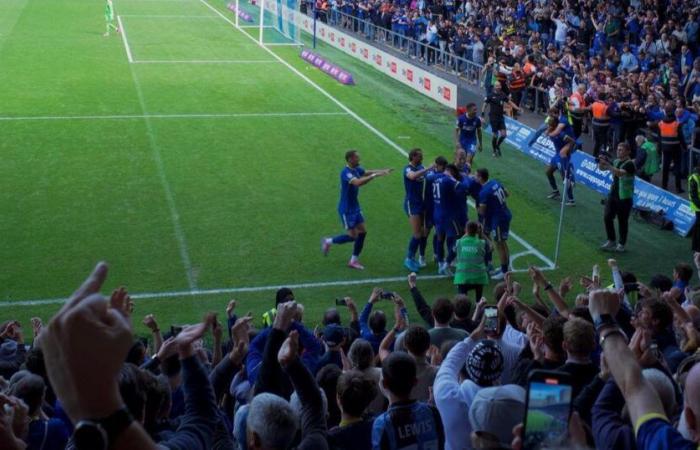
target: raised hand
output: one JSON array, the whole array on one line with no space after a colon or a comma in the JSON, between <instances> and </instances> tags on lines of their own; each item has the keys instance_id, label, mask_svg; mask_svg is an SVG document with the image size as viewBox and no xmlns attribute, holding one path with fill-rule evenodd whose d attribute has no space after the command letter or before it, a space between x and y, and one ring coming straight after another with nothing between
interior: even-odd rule
<instances>
[{"instance_id":1,"label":"raised hand","mask_svg":"<svg viewBox=\"0 0 700 450\"><path fill-rule=\"evenodd\" d=\"M186 327L174 338L174 342L177 347L182 359L186 358L192 355L194 351L193 345L195 341L201 339L206 332L213 324L216 319L215 313L207 313L204 317L202 322L198 324Z\"/></svg>"},{"instance_id":2,"label":"raised hand","mask_svg":"<svg viewBox=\"0 0 700 450\"><path fill-rule=\"evenodd\" d=\"M142 324L145 326L152 332L156 332L159 331L159 327L155 317L153 314L149 314L144 317Z\"/></svg>"},{"instance_id":3,"label":"raised hand","mask_svg":"<svg viewBox=\"0 0 700 450\"><path fill-rule=\"evenodd\" d=\"M232 327L231 332L233 342L237 344L241 342L248 344L250 339L249 338L250 324L253 319L249 312L249 314L238 319Z\"/></svg>"},{"instance_id":4,"label":"raised hand","mask_svg":"<svg viewBox=\"0 0 700 450\"><path fill-rule=\"evenodd\" d=\"M572 290L573 284L571 278L572 277L565 277L560 283L559 289L559 293L561 297L566 297L567 294Z\"/></svg>"},{"instance_id":5,"label":"raised hand","mask_svg":"<svg viewBox=\"0 0 700 450\"><path fill-rule=\"evenodd\" d=\"M26 445L22 439L26 437L27 427L29 423L26 413L28 409L22 400L12 396L7 396L0 393L0 442L2 445L1 449L14 450L26 449ZM25 426L19 426L23 422Z\"/></svg>"},{"instance_id":6,"label":"raised hand","mask_svg":"<svg viewBox=\"0 0 700 450\"><path fill-rule=\"evenodd\" d=\"M620 300L620 295L616 292L609 290L598 289L593 291L589 294L589 310L594 320L598 319L602 314L609 314L614 317L619 310L621 301Z\"/></svg>"},{"instance_id":7,"label":"raised hand","mask_svg":"<svg viewBox=\"0 0 700 450\"><path fill-rule=\"evenodd\" d=\"M353 312L357 313L357 307L354 301L351 297L345 297L344 299L346 303L347 308L351 311L349 312Z\"/></svg>"},{"instance_id":8,"label":"raised hand","mask_svg":"<svg viewBox=\"0 0 700 450\"><path fill-rule=\"evenodd\" d=\"M226 313L228 318L231 318L235 309L237 305L237 301L235 299L231 299L228 303L226 309Z\"/></svg>"},{"instance_id":9,"label":"raised hand","mask_svg":"<svg viewBox=\"0 0 700 450\"><path fill-rule=\"evenodd\" d=\"M538 268L534 266L530 266L529 270L528 268L528 273L533 282L542 287L546 285L546 281L542 273Z\"/></svg>"},{"instance_id":10,"label":"raised hand","mask_svg":"<svg viewBox=\"0 0 700 450\"><path fill-rule=\"evenodd\" d=\"M134 308L134 304L127 292L126 288L123 286L113 291L110 300L110 306L114 309L120 311L125 317L130 317L133 312Z\"/></svg>"},{"instance_id":11,"label":"raised hand","mask_svg":"<svg viewBox=\"0 0 700 450\"><path fill-rule=\"evenodd\" d=\"M287 338L282 345L278 353L278 361L283 368L288 366L298 358L299 348L299 344L298 340L299 336L298 331L292 330Z\"/></svg>"},{"instance_id":12,"label":"raised hand","mask_svg":"<svg viewBox=\"0 0 700 450\"><path fill-rule=\"evenodd\" d=\"M215 341L220 343L222 339L223 333L223 328L220 322L219 322L216 314L214 314L214 318L212 324L212 334L213 338Z\"/></svg>"},{"instance_id":13,"label":"raised hand","mask_svg":"<svg viewBox=\"0 0 700 450\"><path fill-rule=\"evenodd\" d=\"M48 375L51 383L64 408L74 423L82 419L106 417L121 407L123 403L118 387L117 378L133 339L130 322L124 311L111 308L108 300L99 293L109 270L105 263L99 263L87 279L72 295L60 310L51 320L40 336Z\"/></svg>"},{"instance_id":14,"label":"raised hand","mask_svg":"<svg viewBox=\"0 0 700 450\"><path fill-rule=\"evenodd\" d=\"M34 339L38 337L41 332L43 325L42 320L38 317L33 317L29 320L32 326Z\"/></svg>"},{"instance_id":15,"label":"raised hand","mask_svg":"<svg viewBox=\"0 0 700 450\"><path fill-rule=\"evenodd\" d=\"M277 308L277 313L274 320L273 327L274 328L281 330L285 332L289 329L297 314L297 305L295 301L281 303Z\"/></svg>"},{"instance_id":16,"label":"raised hand","mask_svg":"<svg viewBox=\"0 0 700 450\"><path fill-rule=\"evenodd\" d=\"M177 349L178 344L175 340L174 335L164 341L158 351L157 356L161 362L162 361L177 353L178 347Z\"/></svg>"},{"instance_id":17,"label":"raised hand","mask_svg":"<svg viewBox=\"0 0 700 450\"><path fill-rule=\"evenodd\" d=\"M414 272L410 272L407 278L407 279L410 290L411 289L415 288L417 284L417 274Z\"/></svg>"},{"instance_id":18,"label":"raised hand","mask_svg":"<svg viewBox=\"0 0 700 450\"><path fill-rule=\"evenodd\" d=\"M374 303L381 299L381 296L383 292L383 289L378 287L374 287L372 291L369 300L370 303Z\"/></svg>"}]
</instances>

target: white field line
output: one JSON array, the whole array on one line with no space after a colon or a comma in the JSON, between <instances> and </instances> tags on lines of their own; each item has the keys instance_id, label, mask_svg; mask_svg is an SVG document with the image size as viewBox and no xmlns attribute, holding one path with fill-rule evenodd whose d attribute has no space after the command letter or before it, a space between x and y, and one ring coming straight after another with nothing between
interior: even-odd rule
<instances>
[{"instance_id":1,"label":"white field line","mask_svg":"<svg viewBox=\"0 0 700 450\"><path fill-rule=\"evenodd\" d=\"M264 45L260 44L255 38L244 31L239 29L239 31L257 44L289 69L349 114L378 137L388 144L406 158L409 154L400 146L374 127L329 93L322 88L301 72ZM531 245L521 238L514 232L510 232L510 235L518 242L552 268L554 268L554 263ZM202 3L234 27L237 28L234 22L233 22L205 0L199 0Z\"/></svg>"},{"instance_id":2,"label":"white field line","mask_svg":"<svg viewBox=\"0 0 700 450\"><path fill-rule=\"evenodd\" d=\"M250 39L298 76L309 84L367 128L378 137L392 147L401 154L406 157L408 156L407 152L362 118L341 102L334 97L305 75L275 53L271 50L258 42L254 37L236 27L235 23L214 7L205 0L200 0L201 3L214 12L233 27L238 29L242 34Z\"/></svg>"},{"instance_id":3,"label":"white field line","mask_svg":"<svg viewBox=\"0 0 700 450\"><path fill-rule=\"evenodd\" d=\"M245 29L258 29L261 27L257 25L239 25L238 28ZM274 26L268 25L263 25L263 28L275 28Z\"/></svg>"},{"instance_id":4,"label":"white field line","mask_svg":"<svg viewBox=\"0 0 700 450\"><path fill-rule=\"evenodd\" d=\"M126 52L129 63L133 63L133 58L130 47L128 43L128 41L125 28L124 27L121 18L121 16L117 16L117 19L119 26L122 39Z\"/></svg>"},{"instance_id":5,"label":"white field line","mask_svg":"<svg viewBox=\"0 0 700 450\"><path fill-rule=\"evenodd\" d=\"M512 265L512 261L517 257L522 256L526 254L533 254L539 258L542 261L548 265L542 269L547 269L551 270L555 269L555 264L547 257L530 244L515 233L514 231L510 230L509 235L511 237L524 247L526 248L527 252L522 252L518 254L511 258L511 267ZM476 208L476 206L472 200L468 200L468 204L474 208Z\"/></svg>"},{"instance_id":6,"label":"white field line","mask_svg":"<svg viewBox=\"0 0 700 450\"><path fill-rule=\"evenodd\" d=\"M171 18L194 19L214 19L218 17L214 15L151 15L147 14L143 15L137 14L124 14L120 17L135 18Z\"/></svg>"},{"instance_id":7,"label":"white field line","mask_svg":"<svg viewBox=\"0 0 700 450\"><path fill-rule=\"evenodd\" d=\"M299 43L267 43L266 46L302 46L305 44Z\"/></svg>"},{"instance_id":8,"label":"white field line","mask_svg":"<svg viewBox=\"0 0 700 450\"><path fill-rule=\"evenodd\" d=\"M210 114L206 113L202 114L155 114L101 115L69 116L13 116L0 117L0 122L5 121L51 121L74 120L121 120L144 119L216 119L239 118L287 117L288 118L314 116L344 116L349 115L345 112L281 112L277 113L214 113Z\"/></svg>"},{"instance_id":9,"label":"white field line","mask_svg":"<svg viewBox=\"0 0 700 450\"><path fill-rule=\"evenodd\" d=\"M151 123L151 119L146 112L146 106L141 86L134 70L133 65L129 65L130 72L135 86L139 104L143 114L147 133L154 160L163 189L170 214L175 236L178 243L181 258L190 290L197 290L196 282L193 276L193 271L185 236L180 221L180 216L177 210L171 187L167 179L159 146L156 140L154 131Z\"/></svg>"},{"instance_id":10,"label":"white field line","mask_svg":"<svg viewBox=\"0 0 700 450\"><path fill-rule=\"evenodd\" d=\"M198 289L179 291L153 292L130 294L131 298L135 300L159 300L176 297L195 297L254 292L275 291L283 287L287 287L291 289L309 289L342 286L373 285L379 285L384 283L401 282L406 280L406 276L395 276L397 277L374 278L355 280L342 280L322 282L314 282L293 284L240 287L236 288ZM57 304L65 303L66 298L48 298L46 299L18 300L0 301L0 308ZM419 275L419 281L445 279L444 275ZM514 272L526 272L526 270L514 270Z\"/></svg>"},{"instance_id":11,"label":"white field line","mask_svg":"<svg viewBox=\"0 0 700 450\"><path fill-rule=\"evenodd\" d=\"M278 64L279 62L275 60L136 60L131 62L134 64Z\"/></svg>"}]
</instances>

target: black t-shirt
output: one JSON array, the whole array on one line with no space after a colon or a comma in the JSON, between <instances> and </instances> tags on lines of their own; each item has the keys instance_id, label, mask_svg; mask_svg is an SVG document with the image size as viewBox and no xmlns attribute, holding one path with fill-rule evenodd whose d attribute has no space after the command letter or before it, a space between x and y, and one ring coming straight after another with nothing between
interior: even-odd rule
<instances>
[{"instance_id":1,"label":"black t-shirt","mask_svg":"<svg viewBox=\"0 0 700 450\"><path fill-rule=\"evenodd\" d=\"M581 391L584 387L588 385L599 372L598 367L592 363L583 364L571 362L567 362L556 370L567 373L571 376L571 380L573 388L572 398L575 398Z\"/></svg>"},{"instance_id":2,"label":"black t-shirt","mask_svg":"<svg viewBox=\"0 0 700 450\"><path fill-rule=\"evenodd\" d=\"M504 107L508 100L508 96L502 92L498 94L494 93L486 97L484 101L489 105L489 117L501 118L504 114Z\"/></svg>"}]
</instances>

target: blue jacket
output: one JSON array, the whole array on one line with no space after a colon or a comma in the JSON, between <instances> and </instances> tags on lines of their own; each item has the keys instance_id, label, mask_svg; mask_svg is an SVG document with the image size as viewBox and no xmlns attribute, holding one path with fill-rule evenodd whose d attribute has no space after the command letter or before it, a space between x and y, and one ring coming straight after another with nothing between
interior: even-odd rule
<instances>
[{"instance_id":1,"label":"blue jacket","mask_svg":"<svg viewBox=\"0 0 700 450\"><path fill-rule=\"evenodd\" d=\"M625 403L624 397L613 380L609 380L599 395L592 409L592 431L596 448L600 450L606 449L615 450L632 450L636 449L636 445L634 431L631 424L623 419L621 414L622 408Z\"/></svg>"},{"instance_id":2,"label":"blue jacket","mask_svg":"<svg viewBox=\"0 0 700 450\"><path fill-rule=\"evenodd\" d=\"M300 343L304 350L301 359L304 365L314 374L321 352L321 345L311 331L306 328L299 322L292 322L291 330L298 330ZM262 361L266 342L272 327L267 327L260 332L253 340L250 344L245 366L250 384L255 384Z\"/></svg>"},{"instance_id":3,"label":"blue jacket","mask_svg":"<svg viewBox=\"0 0 700 450\"><path fill-rule=\"evenodd\" d=\"M366 340L371 344L375 354L377 354L382 340L383 340L387 333L385 329L380 334L374 334L372 330L370 329L368 321L373 308L373 303L367 302L360 314L360 323L361 337Z\"/></svg>"}]
</instances>

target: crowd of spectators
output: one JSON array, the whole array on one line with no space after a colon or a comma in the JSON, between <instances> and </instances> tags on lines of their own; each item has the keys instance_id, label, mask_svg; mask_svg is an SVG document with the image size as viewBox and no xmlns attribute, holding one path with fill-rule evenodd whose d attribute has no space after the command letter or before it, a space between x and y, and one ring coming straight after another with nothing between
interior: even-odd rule
<instances>
[{"instance_id":1,"label":"crowd of spectators","mask_svg":"<svg viewBox=\"0 0 700 450\"><path fill-rule=\"evenodd\" d=\"M555 287L534 267L529 271L535 303L521 302L523 287L509 275L478 303L464 295L438 298L428 305L414 273L409 275L407 288L419 317L410 317L401 293L373 289L361 312L351 297L320 317L307 319L292 290L281 288L259 329L250 315L238 316L234 299L226 305L224 322L209 312L199 324L162 331L157 318L150 314L141 319L152 335L146 339L133 336L132 325L137 310L124 288L105 298L99 293L108 269L102 262L45 327L39 318L31 319L32 341L28 346L22 324L8 320L0 326L0 449L9 449L307 449L465 449L522 448L528 377L537 368L569 373L573 392L568 438L560 448L673 449L695 448L700 441L700 328L700 291L690 288L695 269L680 262L670 275L657 274L646 285L609 259L611 287L603 288L597 268L592 277L581 277L577 294L570 277ZM497 326L487 326L484 312L489 304L497 307ZM324 325L312 330L307 325L320 319ZM700 268L700 253L695 256L696 267Z\"/></svg>"},{"instance_id":2,"label":"crowd of spectators","mask_svg":"<svg viewBox=\"0 0 700 450\"><path fill-rule=\"evenodd\" d=\"M455 72L465 73L472 82L482 84L488 95L494 83L499 82L517 104L542 113L557 105L571 105L571 96L581 87L585 104L590 105L604 96L610 118L609 138L606 147L612 151L620 141L628 141L634 158L637 148L636 137L643 128L652 136L659 135L655 125L663 120L670 110L681 126L683 139L682 154L666 156L678 177L688 175L688 148L694 144L700 106L700 5L699 1L661 0L604 1L592 0L465 0L316 0L315 7L321 19L407 50L411 56L420 58L430 65L435 63ZM589 130L590 111L586 110L583 131Z\"/></svg>"}]
</instances>

